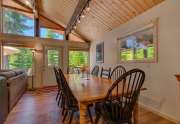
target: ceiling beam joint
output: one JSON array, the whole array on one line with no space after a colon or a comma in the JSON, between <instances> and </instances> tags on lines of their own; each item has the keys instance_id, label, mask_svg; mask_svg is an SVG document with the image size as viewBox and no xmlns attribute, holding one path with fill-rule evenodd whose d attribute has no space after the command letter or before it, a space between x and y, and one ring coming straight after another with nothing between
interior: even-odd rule
<instances>
[{"instance_id":1,"label":"ceiling beam joint","mask_svg":"<svg viewBox=\"0 0 180 124\"><path fill-rule=\"evenodd\" d=\"M91 0L79 0L79 1L74 11L73 15L72 15L70 20L68 24L67 25L65 32L65 34L67 37L73 28L73 26L75 26L78 19L80 19L80 17L84 10L87 6Z\"/></svg>"}]
</instances>

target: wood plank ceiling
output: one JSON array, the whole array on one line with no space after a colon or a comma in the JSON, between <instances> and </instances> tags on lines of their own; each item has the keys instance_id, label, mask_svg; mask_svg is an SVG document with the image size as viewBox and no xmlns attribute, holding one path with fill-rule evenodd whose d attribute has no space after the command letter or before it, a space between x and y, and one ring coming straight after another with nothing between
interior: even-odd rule
<instances>
[{"instance_id":1,"label":"wood plank ceiling","mask_svg":"<svg viewBox=\"0 0 180 124\"><path fill-rule=\"evenodd\" d=\"M39 6L39 12L44 15L50 18L54 21L55 21L60 24L66 27L66 26L68 23L75 9L78 2L78 0L38 0Z\"/></svg>"},{"instance_id":2,"label":"wood plank ceiling","mask_svg":"<svg viewBox=\"0 0 180 124\"><path fill-rule=\"evenodd\" d=\"M127 22L138 15L142 13L155 6L164 1L165 0L92 0L90 3L90 11L85 14L85 18L81 19L81 23L77 25L77 29L74 31L81 35L88 40L92 41L97 39L101 37L104 33L108 32L120 25ZM78 0L40 0L39 5L40 13L42 13L58 23L65 26L67 25L75 9L78 2Z\"/></svg>"}]
</instances>

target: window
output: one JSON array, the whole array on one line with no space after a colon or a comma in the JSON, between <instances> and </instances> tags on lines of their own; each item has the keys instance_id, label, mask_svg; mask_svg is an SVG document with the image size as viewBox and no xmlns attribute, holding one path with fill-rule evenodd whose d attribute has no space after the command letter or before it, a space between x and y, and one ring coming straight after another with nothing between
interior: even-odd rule
<instances>
[{"instance_id":1,"label":"window","mask_svg":"<svg viewBox=\"0 0 180 124\"><path fill-rule=\"evenodd\" d=\"M43 38L50 38L59 40L63 40L64 38L63 32L61 31L56 30L52 29L44 28L40 28L40 37Z\"/></svg>"},{"instance_id":2,"label":"window","mask_svg":"<svg viewBox=\"0 0 180 124\"><path fill-rule=\"evenodd\" d=\"M138 62L139 61L156 62L157 56L156 58L157 50L157 29L156 25L152 25L151 23L151 25L144 28L143 29L131 34L124 37L120 39L117 40L119 40L120 50L118 54L119 54L120 60L121 62L132 61L132 62L134 61Z\"/></svg>"},{"instance_id":3,"label":"window","mask_svg":"<svg viewBox=\"0 0 180 124\"><path fill-rule=\"evenodd\" d=\"M3 49L3 61L4 69L10 69L25 68L31 68L32 66L32 53L31 49L27 48L20 48L16 47L4 46Z\"/></svg>"},{"instance_id":4,"label":"window","mask_svg":"<svg viewBox=\"0 0 180 124\"><path fill-rule=\"evenodd\" d=\"M89 56L88 58L88 52L86 51L70 51L69 54L69 66L72 67L80 67L88 65L88 62L89 58L88 60Z\"/></svg>"},{"instance_id":5,"label":"window","mask_svg":"<svg viewBox=\"0 0 180 124\"><path fill-rule=\"evenodd\" d=\"M3 8L3 33L15 34L17 35L30 36L34 36L34 23L33 14L29 14L29 13L22 12L7 8Z\"/></svg>"},{"instance_id":6,"label":"window","mask_svg":"<svg viewBox=\"0 0 180 124\"><path fill-rule=\"evenodd\" d=\"M48 49L47 53L48 55L48 66L59 66L59 50L55 49Z\"/></svg>"},{"instance_id":7,"label":"window","mask_svg":"<svg viewBox=\"0 0 180 124\"><path fill-rule=\"evenodd\" d=\"M75 73L80 73L82 67L88 66L88 62L89 58L88 53L87 51L69 51L69 73L72 73L70 74Z\"/></svg>"}]
</instances>

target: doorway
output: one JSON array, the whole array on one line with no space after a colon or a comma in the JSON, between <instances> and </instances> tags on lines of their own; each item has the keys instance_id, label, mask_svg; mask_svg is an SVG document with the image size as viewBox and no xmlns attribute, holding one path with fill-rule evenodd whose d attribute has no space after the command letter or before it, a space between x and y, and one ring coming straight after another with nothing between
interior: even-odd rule
<instances>
[{"instance_id":1,"label":"doorway","mask_svg":"<svg viewBox=\"0 0 180 124\"><path fill-rule=\"evenodd\" d=\"M45 58L44 56L45 60L45 64L43 76L43 86L55 86L57 84L56 81L55 75L54 72L53 67L56 67L54 66L62 68L62 54L63 56L62 52L62 48L56 47L45 47Z\"/></svg>"}]
</instances>

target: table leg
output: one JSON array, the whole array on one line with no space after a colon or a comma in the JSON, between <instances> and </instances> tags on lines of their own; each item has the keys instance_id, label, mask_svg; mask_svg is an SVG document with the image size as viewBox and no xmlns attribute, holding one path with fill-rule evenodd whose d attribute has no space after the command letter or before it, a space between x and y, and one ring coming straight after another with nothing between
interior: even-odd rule
<instances>
[{"instance_id":1,"label":"table leg","mask_svg":"<svg viewBox=\"0 0 180 124\"><path fill-rule=\"evenodd\" d=\"M86 124L86 118L87 106L84 104L80 103L79 105L80 117L80 123L78 124Z\"/></svg>"},{"instance_id":2,"label":"table leg","mask_svg":"<svg viewBox=\"0 0 180 124\"><path fill-rule=\"evenodd\" d=\"M139 109L138 111L139 108L138 101L137 101L134 108L133 116L134 120L134 124L138 124L138 119Z\"/></svg>"}]
</instances>

